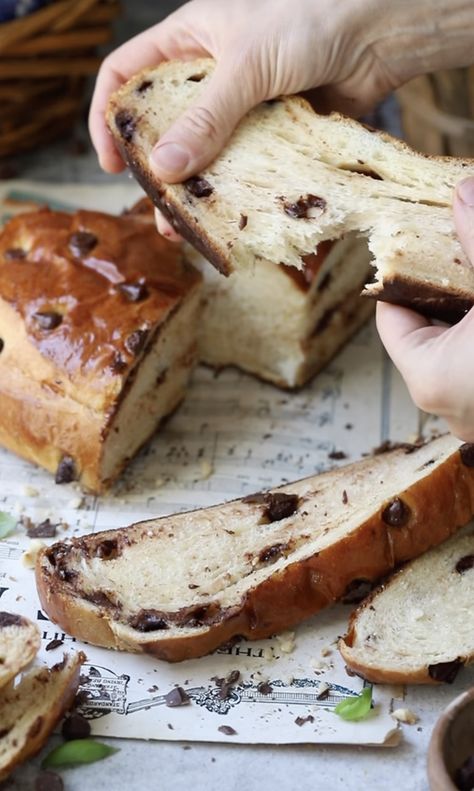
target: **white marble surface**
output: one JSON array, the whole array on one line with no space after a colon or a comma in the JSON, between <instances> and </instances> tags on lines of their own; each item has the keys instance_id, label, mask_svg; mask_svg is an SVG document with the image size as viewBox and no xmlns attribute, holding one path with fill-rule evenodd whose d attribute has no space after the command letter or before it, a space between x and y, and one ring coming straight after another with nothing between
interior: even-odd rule
<instances>
[{"instance_id":1,"label":"white marble surface","mask_svg":"<svg viewBox=\"0 0 474 791\"><path fill-rule=\"evenodd\" d=\"M443 708L461 691L474 684L474 672L465 670L453 685L436 688L412 688L408 690L405 704L421 718L417 726L402 725L402 742L397 748L303 747L280 747L191 744L109 740L121 751L102 763L61 772L67 791L126 791L138 789L142 791L187 791L191 789L211 791L261 791L265 789L326 791L379 789L383 790L424 791L428 788L425 765L427 748L432 727ZM70 141L64 141L51 146L43 151L18 157L13 163L19 177L58 181L101 181L112 178L101 173L91 148L80 157L70 154ZM179 4L170 0L157 3L144 0L123 0L124 16L118 26L118 35L123 38L149 25ZM20 768L3 786L11 791L27 791L33 789L42 755ZM83 125L76 135L86 141L86 131Z\"/></svg>"}]
</instances>

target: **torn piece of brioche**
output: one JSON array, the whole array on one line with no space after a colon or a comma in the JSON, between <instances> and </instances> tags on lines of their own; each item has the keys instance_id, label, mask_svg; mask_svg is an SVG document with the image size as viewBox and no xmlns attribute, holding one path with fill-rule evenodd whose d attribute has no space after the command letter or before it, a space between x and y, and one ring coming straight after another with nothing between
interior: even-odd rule
<instances>
[{"instance_id":1,"label":"torn piece of brioche","mask_svg":"<svg viewBox=\"0 0 474 791\"><path fill-rule=\"evenodd\" d=\"M65 631L79 639L101 646L148 653L171 662L204 655L238 635L257 640L287 629L353 590L360 582L373 583L402 563L446 539L470 519L474 511L474 446L463 445L447 434L420 447L409 445L318 475L240 500L187 513L178 514L59 543L40 551L36 567L36 582L43 610Z\"/></svg>"},{"instance_id":2,"label":"torn piece of brioche","mask_svg":"<svg viewBox=\"0 0 474 791\"><path fill-rule=\"evenodd\" d=\"M77 479L85 490L98 493L106 489L184 396L188 379L196 358L195 331L200 303L200 274L184 261L179 249L159 237L155 229L131 217L116 217L99 212L79 211L73 214L43 210L19 215L7 223L0 235L0 445L55 473L57 484Z\"/></svg>"},{"instance_id":3,"label":"torn piece of brioche","mask_svg":"<svg viewBox=\"0 0 474 791\"><path fill-rule=\"evenodd\" d=\"M353 335L373 313L374 303L359 296L369 275L370 257L365 240L349 235L344 239L319 244L316 254L305 256L303 271L259 259L254 267L241 268L224 277L190 246L186 245L185 256L202 273L203 279L201 315L198 328L199 361L217 368L235 366L284 388L293 388L303 385L317 373ZM126 213L154 223L153 203L144 197Z\"/></svg>"},{"instance_id":4,"label":"torn piece of brioche","mask_svg":"<svg viewBox=\"0 0 474 791\"><path fill-rule=\"evenodd\" d=\"M199 99L199 95L212 76L214 62L208 58L192 62L169 61L143 71L131 79L111 97L107 115L108 125L124 157L138 181L169 220L209 260L225 274L246 265L254 266L259 258L303 269L303 257L313 252L321 241L338 238L352 230L366 235L375 258L376 282L367 285L365 293L383 300L399 303L448 321L459 319L474 302L474 273L455 235L451 207L453 188L458 181L474 172L474 162L451 158L432 158L416 153L397 140L338 115L318 116L302 97L285 97L260 104L243 119L226 147L209 167L183 184L162 184L150 169L148 159L154 144L184 110Z\"/></svg>"},{"instance_id":5,"label":"torn piece of brioche","mask_svg":"<svg viewBox=\"0 0 474 791\"><path fill-rule=\"evenodd\" d=\"M50 734L68 709L72 706L80 682L80 670L86 656L80 652L71 656L65 655L61 662L50 668L46 667L36 668L24 674L17 685L0 690L0 781L5 779L16 766L37 753L42 748Z\"/></svg>"},{"instance_id":6,"label":"torn piece of brioche","mask_svg":"<svg viewBox=\"0 0 474 791\"><path fill-rule=\"evenodd\" d=\"M3 687L34 659L40 647L41 639L38 627L27 618L10 612L0 611L0 688Z\"/></svg>"},{"instance_id":7,"label":"torn piece of brioche","mask_svg":"<svg viewBox=\"0 0 474 791\"><path fill-rule=\"evenodd\" d=\"M408 683L430 684L453 681L460 668L474 660L474 620L472 616L474 597L474 531L466 535L456 536L408 564L368 597L352 615L347 635L339 641L339 649L348 667L371 682L403 684Z\"/></svg>"}]
</instances>

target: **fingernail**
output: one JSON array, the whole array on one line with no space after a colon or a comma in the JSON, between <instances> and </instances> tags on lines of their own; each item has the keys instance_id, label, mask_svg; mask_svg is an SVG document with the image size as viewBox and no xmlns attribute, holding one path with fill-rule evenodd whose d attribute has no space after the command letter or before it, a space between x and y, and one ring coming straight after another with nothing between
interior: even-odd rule
<instances>
[{"instance_id":1,"label":"fingernail","mask_svg":"<svg viewBox=\"0 0 474 791\"><path fill-rule=\"evenodd\" d=\"M153 149L150 156L151 166L167 173L178 173L184 170L189 163L190 158L188 152L178 144L172 142L160 144Z\"/></svg>"},{"instance_id":2,"label":"fingernail","mask_svg":"<svg viewBox=\"0 0 474 791\"><path fill-rule=\"evenodd\" d=\"M474 207L474 178L470 177L463 180L457 186L457 194L460 198L463 203L470 207Z\"/></svg>"}]
</instances>

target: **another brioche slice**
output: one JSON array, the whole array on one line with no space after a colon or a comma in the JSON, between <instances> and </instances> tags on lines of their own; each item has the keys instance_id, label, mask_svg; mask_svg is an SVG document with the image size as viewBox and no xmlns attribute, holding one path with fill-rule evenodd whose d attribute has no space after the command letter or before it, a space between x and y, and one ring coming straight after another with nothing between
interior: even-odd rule
<instances>
[{"instance_id":1,"label":"another brioche slice","mask_svg":"<svg viewBox=\"0 0 474 791\"><path fill-rule=\"evenodd\" d=\"M407 305L439 318L456 321L474 302L474 270L465 257L454 231L451 207L454 185L474 171L474 162L450 158L430 158L412 151L403 143L339 115L319 116L302 97L285 97L259 105L244 118L224 150L208 168L183 184L162 184L149 167L148 157L155 143L183 111L199 101L199 95L213 75L214 62L208 58L192 62L168 61L135 76L111 97L107 117L110 130L135 177L174 226L219 269L226 274L239 267L253 265L259 257L303 269L303 256L312 253L322 240L339 238L352 230L369 237L369 246L375 257L376 281L366 286L365 293L384 300Z\"/></svg>"},{"instance_id":2,"label":"another brioche slice","mask_svg":"<svg viewBox=\"0 0 474 791\"><path fill-rule=\"evenodd\" d=\"M6 778L16 766L35 754L41 749L51 732L72 704L79 685L81 666L85 659L84 653L77 653L72 656L65 655L63 661L51 668L36 668L25 675L17 686L0 691L0 781Z\"/></svg>"},{"instance_id":3,"label":"another brioche slice","mask_svg":"<svg viewBox=\"0 0 474 791\"><path fill-rule=\"evenodd\" d=\"M339 643L340 651L349 668L372 682L433 684L439 682L452 682L461 667L474 660L474 620L471 615L474 598L474 531L467 535L457 536L407 565L368 597L352 616L348 633Z\"/></svg>"},{"instance_id":4,"label":"another brioche slice","mask_svg":"<svg viewBox=\"0 0 474 791\"><path fill-rule=\"evenodd\" d=\"M411 445L275 489L226 504L149 521L56 544L41 551L37 559L36 581L43 610L65 631L92 644L149 653L166 660L177 661L206 654L238 635L257 640L292 626L353 590L360 580L375 582L399 565L446 539L470 519L474 511L474 446L463 445L447 434L421 447Z\"/></svg>"},{"instance_id":5,"label":"another brioche slice","mask_svg":"<svg viewBox=\"0 0 474 791\"><path fill-rule=\"evenodd\" d=\"M0 611L0 688L3 687L34 659L39 649L41 642L41 635L36 625L26 618L9 612Z\"/></svg>"}]
</instances>

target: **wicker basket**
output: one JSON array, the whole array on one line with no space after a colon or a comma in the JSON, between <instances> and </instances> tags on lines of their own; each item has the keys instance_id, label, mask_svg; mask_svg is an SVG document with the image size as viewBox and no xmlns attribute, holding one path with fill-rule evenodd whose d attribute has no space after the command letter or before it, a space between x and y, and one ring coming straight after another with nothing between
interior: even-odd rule
<instances>
[{"instance_id":1,"label":"wicker basket","mask_svg":"<svg viewBox=\"0 0 474 791\"><path fill-rule=\"evenodd\" d=\"M119 12L118 0L56 0L52 3L28 16L0 24L0 99L2 110L0 116L0 158L38 146L62 134L72 127L81 111L86 77L97 72L101 60L95 48L110 41L112 22Z\"/></svg>"},{"instance_id":2,"label":"wicker basket","mask_svg":"<svg viewBox=\"0 0 474 791\"><path fill-rule=\"evenodd\" d=\"M406 139L415 148L426 153L467 157L474 157L474 67L439 72L417 78L406 85L397 92L402 112L402 122Z\"/></svg>"}]
</instances>

